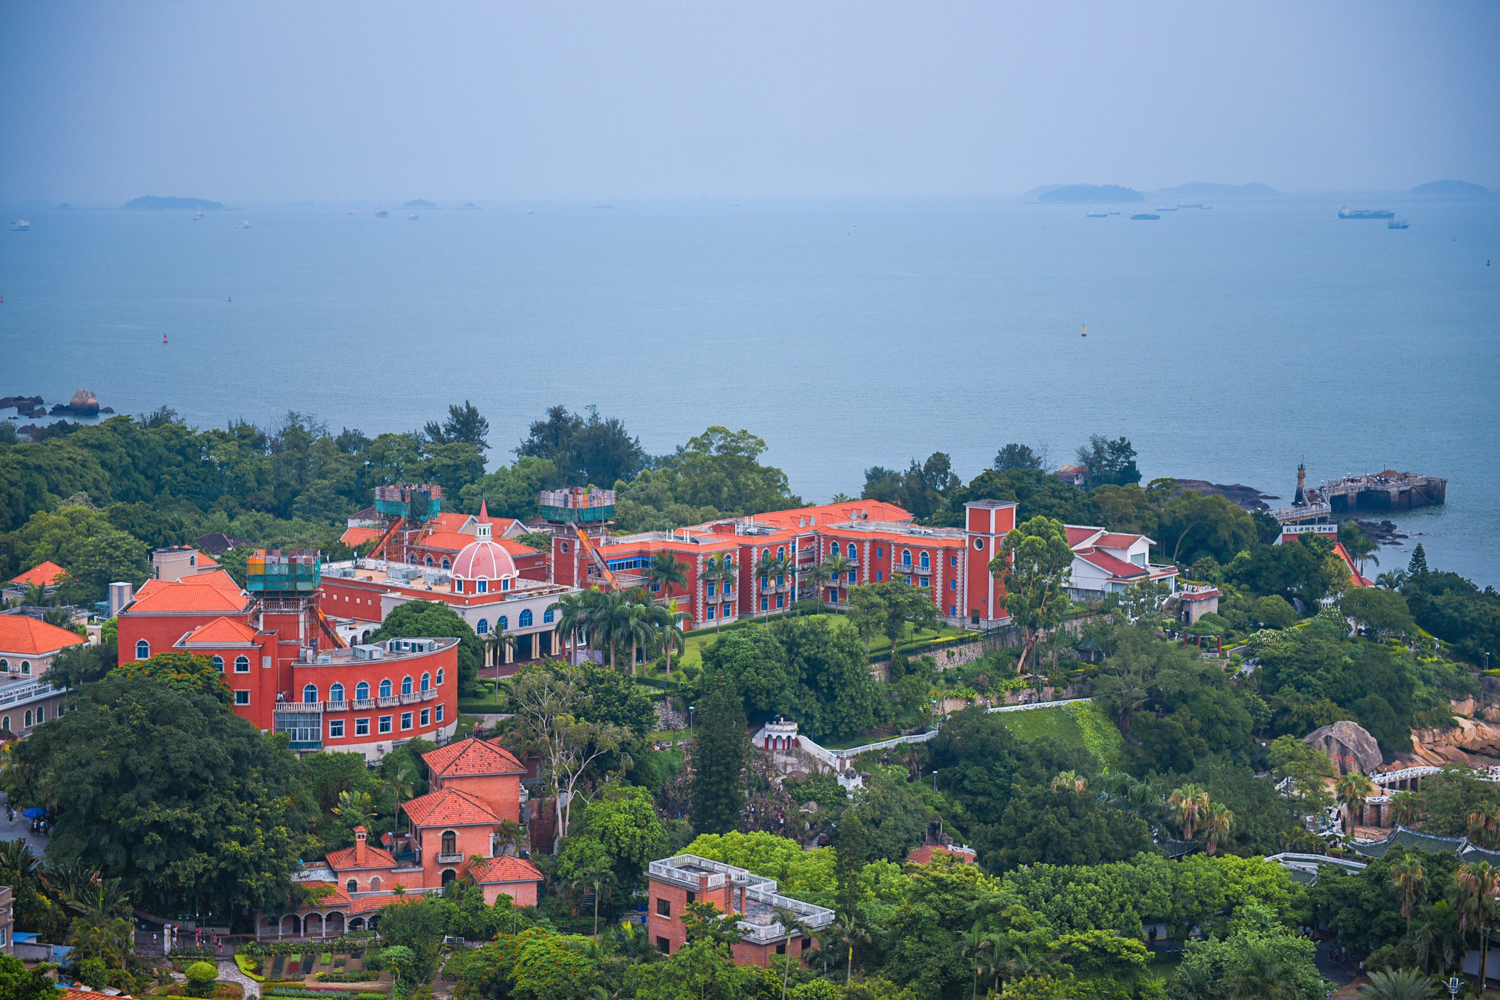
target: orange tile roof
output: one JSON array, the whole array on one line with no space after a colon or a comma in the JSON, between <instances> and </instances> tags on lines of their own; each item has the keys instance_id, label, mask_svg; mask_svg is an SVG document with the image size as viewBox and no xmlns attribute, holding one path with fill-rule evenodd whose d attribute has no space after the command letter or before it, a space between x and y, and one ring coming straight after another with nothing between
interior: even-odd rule
<instances>
[{"instance_id":1,"label":"orange tile roof","mask_svg":"<svg viewBox=\"0 0 1500 1000\"><path fill-rule=\"evenodd\" d=\"M423 760L435 774L442 776L512 774L526 773L526 769L514 756L497 743L472 737L454 742L423 755Z\"/></svg>"},{"instance_id":2,"label":"orange tile roof","mask_svg":"<svg viewBox=\"0 0 1500 1000\"><path fill-rule=\"evenodd\" d=\"M0 652L17 655L43 655L87 642L75 633L23 615L0 615Z\"/></svg>"},{"instance_id":3,"label":"orange tile roof","mask_svg":"<svg viewBox=\"0 0 1500 1000\"><path fill-rule=\"evenodd\" d=\"M349 527L341 536L340 540L342 544L353 547L372 541L378 540L384 532L380 529L364 527Z\"/></svg>"},{"instance_id":4,"label":"orange tile roof","mask_svg":"<svg viewBox=\"0 0 1500 1000\"><path fill-rule=\"evenodd\" d=\"M437 531L421 536L413 543L414 547L429 548L457 552L476 540L475 536L451 531Z\"/></svg>"},{"instance_id":5,"label":"orange tile roof","mask_svg":"<svg viewBox=\"0 0 1500 1000\"><path fill-rule=\"evenodd\" d=\"M467 874L480 884L512 883L544 880L542 874L530 861L510 856L501 856L482 860L469 866Z\"/></svg>"},{"instance_id":6,"label":"orange tile roof","mask_svg":"<svg viewBox=\"0 0 1500 1000\"><path fill-rule=\"evenodd\" d=\"M325 855L325 863L337 872L395 867L395 858L385 850L369 843L367 847L366 863L362 868L355 863L356 847L350 847L330 852Z\"/></svg>"},{"instance_id":7,"label":"orange tile roof","mask_svg":"<svg viewBox=\"0 0 1500 1000\"><path fill-rule=\"evenodd\" d=\"M192 631L183 641L187 643L198 644L231 645L249 643L253 642L257 634L257 630L244 622L225 617L220 617Z\"/></svg>"},{"instance_id":8,"label":"orange tile roof","mask_svg":"<svg viewBox=\"0 0 1500 1000\"><path fill-rule=\"evenodd\" d=\"M404 802L403 808L416 827L499 824L500 819L478 799L458 789L446 788Z\"/></svg>"},{"instance_id":9,"label":"orange tile roof","mask_svg":"<svg viewBox=\"0 0 1500 1000\"><path fill-rule=\"evenodd\" d=\"M976 862L976 854L968 852L954 851L944 847L935 845L924 845L913 850L907 857L908 862L916 864L927 864L936 854L945 854L959 858L965 863L971 864Z\"/></svg>"},{"instance_id":10,"label":"orange tile roof","mask_svg":"<svg viewBox=\"0 0 1500 1000\"><path fill-rule=\"evenodd\" d=\"M157 587L143 588L127 612L131 614L175 613L225 613L242 611L248 602L227 574L221 570L171 583L160 582Z\"/></svg>"},{"instance_id":11,"label":"orange tile roof","mask_svg":"<svg viewBox=\"0 0 1500 1000\"><path fill-rule=\"evenodd\" d=\"M1102 536L1093 543L1094 545L1115 548L1129 548L1145 536L1115 532L1111 532Z\"/></svg>"},{"instance_id":12,"label":"orange tile roof","mask_svg":"<svg viewBox=\"0 0 1500 1000\"><path fill-rule=\"evenodd\" d=\"M214 567L220 564L206 553L199 551L197 555L197 567Z\"/></svg>"},{"instance_id":13,"label":"orange tile roof","mask_svg":"<svg viewBox=\"0 0 1500 1000\"><path fill-rule=\"evenodd\" d=\"M49 560L35 566L13 579L13 583L30 586L52 586L57 584L68 574L64 568Z\"/></svg>"},{"instance_id":14,"label":"orange tile roof","mask_svg":"<svg viewBox=\"0 0 1500 1000\"><path fill-rule=\"evenodd\" d=\"M473 516L457 512L445 511L433 516L426 523L437 531L460 533ZM469 535L471 541L473 536Z\"/></svg>"},{"instance_id":15,"label":"orange tile roof","mask_svg":"<svg viewBox=\"0 0 1500 1000\"><path fill-rule=\"evenodd\" d=\"M794 529L819 526L844 521L862 520L903 522L912 520L912 514L896 505L870 500L862 500L843 503L822 505L750 515L751 519L759 523ZM811 525L804 523L811 518L817 524ZM798 524L799 519L804 521L803 525Z\"/></svg>"}]
</instances>

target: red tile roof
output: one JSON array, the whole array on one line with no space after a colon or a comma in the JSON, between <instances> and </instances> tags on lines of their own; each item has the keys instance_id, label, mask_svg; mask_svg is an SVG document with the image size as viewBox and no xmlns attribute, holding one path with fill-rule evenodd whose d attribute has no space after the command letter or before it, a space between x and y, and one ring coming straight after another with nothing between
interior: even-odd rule
<instances>
[{"instance_id":1,"label":"red tile roof","mask_svg":"<svg viewBox=\"0 0 1500 1000\"><path fill-rule=\"evenodd\" d=\"M472 515L449 511L437 513L425 523L436 532L448 532L459 533L470 521ZM474 535L468 534L469 540L473 540Z\"/></svg>"},{"instance_id":2,"label":"red tile roof","mask_svg":"<svg viewBox=\"0 0 1500 1000\"><path fill-rule=\"evenodd\" d=\"M0 615L0 653L27 656L39 656L84 643L85 639L70 631L23 615Z\"/></svg>"},{"instance_id":3,"label":"red tile roof","mask_svg":"<svg viewBox=\"0 0 1500 1000\"><path fill-rule=\"evenodd\" d=\"M543 874L530 861L510 856L501 856L482 860L469 866L467 873L478 883L485 884L528 882L538 882L543 880Z\"/></svg>"},{"instance_id":4,"label":"red tile roof","mask_svg":"<svg viewBox=\"0 0 1500 1000\"><path fill-rule=\"evenodd\" d=\"M392 855L373 844L367 844L367 852L366 863L362 868L355 863L356 847L350 847L330 852L325 857L325 862L338 873L348 870L362 870L380 868L394 868L396 863Z\"/></svg>"},{"instance_id":5,"label":"red tile roof","mask_svg":"<svg viewBox=\"0 0 1500 1000\"><path fill-rule=\"evenodd\" d=\"M1148 575L1148 569L1119 559L1107 553L1094 549L1086 549L1075 553L1075 557L1083 560L1095 566L1116 578L1131 578Z\"/></svg>"},{"instance_id":6,"label":"red tile roof","mask_svg":"<svg viewBox=\"0 0 1500 1000\"><path fill-rule=\"evenodd\" d=\"M184 639L184 643L199 644L232 645L253 642L257 634L256 629L244 622L226 617L219 617L208 623L197 628Z\"/></svg>"},{"instance_id":7,"label":"red tile roof","mask_svg":"<svg viewBox=\"0 0 1500 1000\"><path fill-rule=\"evenodd\" d=\"M384 534L381 529L362 527L348 527L339 540L345 545L353 547L377 540Z\"/></svg>"},{"instance_id":8,"label":"red tile roof","mask_svg":"<svg viewBox=\"0 0 1500 1000\"><path fill-rule=\"evenodd\" d=\"M951 850L941 846L924 845L913 850L906 858L908 862L916 864L927 864L936 854L944 854L959 858L965 863L976 863L976 855L972 853Z\"/></svg>"},{"instance_id":9,"label":"red tile roof","mask_svg":"<svg viewBox=\"0 0 1500 1000\"><path fill-rule=\"evenodd\" d=\"M475 536L451 531L440 531L420 536L413 546L448 551L457 552L476 540Z\"/></svg>"},{"instance_id":10,"label":"red tile roof","mask_svg":"<svg viewBox=\"0 0 1500 1000\"><path fill-rule=\"evenodd\" d=\"M51 561L44 561L18 576L11 581L24 586L54 586L67 576L66 569Z\"/></svg>"},{"instance_id":11,"label":"red tile roof","mask_svg":"<svg viewBox=\"0 0 1500 1000\"><path fill-rule=\"evenodd\" d=\"M863 520L904 522L912 520L912 514L896 505L870 500L862 500L843 503L822 505L779 511L755 514L750 517L758 523L793 529L812 526L822 526L843 521ZM817 525L808 525L808 520L815 520Z\"/></svg>"},{"instance_id":12,"label":"red tile roof","mask_svg":"<svg viewBox=\"0 0 1500 1000\"><path fill-rule=\"evenodd\" d=\"M1068 525L1065 528L1070 547L1079 545L1099 534L1103 529L1092 527Z\"/></svg>"},{"instance_id":13,"label":"red tile roof","mask_svg":"<svg viewBox=\"0 0 1500 1000\"><path fill-rule=\"evenodd\" d=\"M1145 536L1140 535L1114 532L1110 532L1097 539L1093 545L1114 548L1129 548Z\"/></svg>"},{"instance_id":14,"label":"red tile roof","mask_svg":"<svg viewBox=\"0 0 1500 1000\"><path fill-rule=\"evenodd\" d=\"M410 800L402 806L416 827L499 824L500 820L489 808L476 798L458 789L446 788Z\"/></svg>"},{"instance_id":15,"label":"red tile roof","mask_svg":"<svg viewBox=\"0 0 1500 1000\"><path fill-rule=\"evenodd\" d=\"M220 564L209 555L200 551L197 555L197 567L215 567Z\"/></svg>"},{"instance_id":16,"label":"red tile roof","mask_svg":"<svg viewBox=\"0 0 1500 1000\"><path fill-rule=\"evenodd\" d=\"M156 586L144 585L127 613L138 614L185 612L212 613L238 612L244 609L248 601L225 571L218 570L212 573L183 578L175 582L155 581Z\"/></svg>"},{"instance_id":17,"label":"red tile roof","mask_svg":"<svg viewBox=\"0 0 1500 1000\"><path fill-rule=\"evenodd\" d=\"M423 755L423 760L435 774L444 777L472 775L517 774L526 773L526 768L511 754L497 743L475 738L470 738L454 742Z\"/></svg>"}]
</instances>

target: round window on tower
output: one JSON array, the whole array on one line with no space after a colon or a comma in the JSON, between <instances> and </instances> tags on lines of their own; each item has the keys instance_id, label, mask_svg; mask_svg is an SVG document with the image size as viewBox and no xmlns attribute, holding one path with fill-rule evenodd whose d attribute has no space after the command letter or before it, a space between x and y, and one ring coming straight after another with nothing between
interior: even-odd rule
<instances>
[{"instance_id":1,"label":"round window on tower","mask_svg":"<svg viewBox=\"0 0 1500 1000\"><path fill-rule=\"evenodd\" d=\"M984 538L978 538L976 537L973 542L974 546L976 550L983 550L985 542Z\"/></svg>"}]
</instances>

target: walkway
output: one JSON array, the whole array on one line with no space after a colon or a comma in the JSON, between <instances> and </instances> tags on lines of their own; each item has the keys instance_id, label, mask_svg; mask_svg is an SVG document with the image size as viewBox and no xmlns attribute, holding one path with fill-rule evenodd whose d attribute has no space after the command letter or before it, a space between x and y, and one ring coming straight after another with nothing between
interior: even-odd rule
<instances>
[{"instance_id":1,"label":"walkway","mask_svg":"<svg viewBox=\"0 0 1500 1000\"><path fill-rule=\"evenodd\" d=\"M219 979L238 984L243 988L243 997L247 1000L260 997L260 985L241 972L233 959L218 961Z\"/></svg>"}]
</instances>

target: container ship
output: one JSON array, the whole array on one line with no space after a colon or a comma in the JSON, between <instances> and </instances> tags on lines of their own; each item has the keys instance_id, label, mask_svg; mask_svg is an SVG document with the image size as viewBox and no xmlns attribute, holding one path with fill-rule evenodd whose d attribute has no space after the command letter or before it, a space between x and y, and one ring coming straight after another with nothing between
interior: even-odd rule
<instances>
[{"instance_id":1,"label":"container ship","mask_svg":"<svg viewBox=\"0 0 1500 1000\"><path fill-rule=\"evenodd\" d=\"M1341 208L1338 214L1339 219L1389 219L1394 217L1394 211L1386 210L1360 209L1353 209Z\"/></svg>"}]
</instances>

